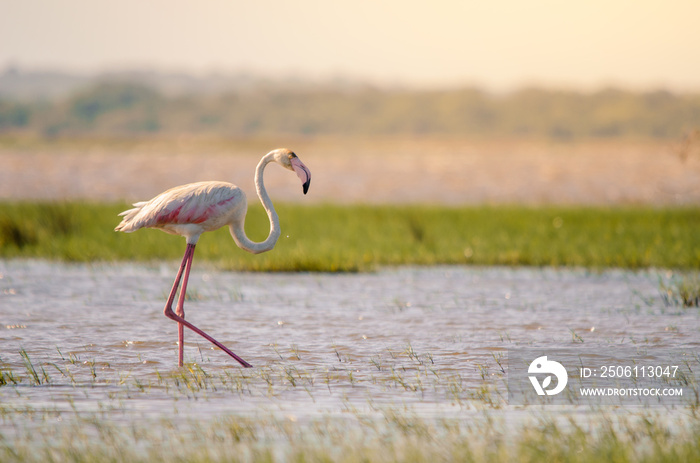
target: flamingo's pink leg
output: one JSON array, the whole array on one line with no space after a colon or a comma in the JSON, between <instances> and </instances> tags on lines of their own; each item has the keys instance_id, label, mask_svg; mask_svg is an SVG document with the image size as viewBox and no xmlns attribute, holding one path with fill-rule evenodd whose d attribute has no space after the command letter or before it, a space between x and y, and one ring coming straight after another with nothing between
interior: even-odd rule
<instances>
[{"instance_id":1,"label":"flamingo's pink leg","mask_svg":"<svg viewBox=\"0 0 700 463\"><path fill-rule=\"evenodd\" d=\"M179 272L180 275L184 266L184 278L175 312L178 316L185 319L184 304L188 280L193 258L195 245L188 244L186 250ZM178 365L182 367L184 359L184 325L178 322Z\"/></svg>"},{"instance_id":2,"label":"flamingo's pink leg","mask_svg":"<svg viewBox=\"0 0 700 463\"><path fill-rule=\"evenodd\" d=\"M212 337L189 322L172 310L172 304L184 270L185 275L178 303L177 309L184 314L183 307L187 283L195 248L195 244L188 244L184 257L164 310L164 314L169 318L178 322L181 326L185 326L208 340L221 349L245 367L253 367L250 364L238 356ZM183 366L183 346L182 337L180 337L179 356L179 366Z\"/></svg>"},{"instance_id":3,"label":"flamingo's pink leg","mask_svg":"<svg viewBox=\"0 0 700 463\"><path fill-rule=\"evenodd\" d=\"M169 296L165 308L166 317L168 309L172 307L183 273L190 258L192 251L189 245L188 245ZM184 329L183 324L178 322L178 335L179 357L178 366L183 366ZM178 313L184 319L184 308L183 306L184 298L181 297L177 307Z\"/></svg>"}]
</instances>

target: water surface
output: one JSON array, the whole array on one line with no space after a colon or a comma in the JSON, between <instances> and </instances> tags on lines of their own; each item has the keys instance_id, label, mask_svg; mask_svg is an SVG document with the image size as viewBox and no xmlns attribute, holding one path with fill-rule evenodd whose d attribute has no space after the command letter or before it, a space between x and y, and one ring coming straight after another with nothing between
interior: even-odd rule
<instances>
[{"instance_id":1,"label":"water surface","mask_svg":"<svg viewBox=\"0 0 700 463\"><path fill-rule=\"evenodd\" d=\"M667 278L666 271L603 271L512 268L439 267L386 269L366 274L225 273L201 264L193 268L185 310L187 318L255 366L247 370L194 333L186 331L186 369L177 368L177 325L163 315L163 306L177 269L177 264L69 264L40 261L0 261L0 367L21 380L0 388L5 427L38 420L65 419L88 412L117 421L188 418L205 419L224 414L259 416L267 414L286 416L295 421L321 416L344 416L396 407L419 415L463 417L486 408L505 411L517 421L518 411L508 408L502 354L511 347L644 346L697 351L700 346L700 319L697 310L665 306L659 294L659 278ZM37 372L38 380L31 380L29 362Z\"/></svg>"}]
</instances>

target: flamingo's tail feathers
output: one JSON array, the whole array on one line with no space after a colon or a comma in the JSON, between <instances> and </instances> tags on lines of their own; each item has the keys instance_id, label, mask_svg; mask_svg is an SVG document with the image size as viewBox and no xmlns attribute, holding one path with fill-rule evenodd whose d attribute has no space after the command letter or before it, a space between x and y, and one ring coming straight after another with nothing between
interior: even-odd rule
<instances>
[{"instance_id":1,"label":"flamingo's tail feathers","mask_svg":"<svg viewBox=\"0 0 700 463\"><path fill-rule=\"evenodd\" d=\"M140 201L142 202L138 202L131 204L135 207L133 208L122 212L117 216L128 216L137 213L141 210L141 208L147 204L147 202L145 201Z\"/></svg>"},{"instance_id":2,"label":"flamingo's tail feathers","mask_svg":"<svg viewBox=\"0 0 700 463\"><path fill-rule=\"evenodd\" d=\"M120 224L116 227L115 226L115 231L120 231L124 232L129 233L133 232L143 227L144 225L141 220L138 220L137 217L141 211L142 207L148 203L146 202L138 202L133 204L134 208L124 211L117 215L123 217L123 218Z\"/></svg>"}]
</instances>

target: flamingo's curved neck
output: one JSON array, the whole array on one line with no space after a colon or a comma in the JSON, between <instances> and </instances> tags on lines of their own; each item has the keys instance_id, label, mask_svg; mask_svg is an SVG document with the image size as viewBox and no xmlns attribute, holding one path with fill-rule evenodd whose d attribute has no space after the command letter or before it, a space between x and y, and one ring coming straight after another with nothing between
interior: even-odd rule
<instances>
[{"instance_id":1,"label":"flamingo's curved neck","mask_svg":"<svg viewBox=\"0 0 700 463\"><path fill-rule=\"evenodd\" d=\"M254 254L265 252L273 249L281 233L278 216L270 198L266 191L263 180L263 172L267 164L275 159L273 153L268 153L268 155L264 156L257 166L255 173L255 184L258 195L269 218L270 222L270 231L268 237L262 242L253 242L246 236L244 228L244 219L230 225L231 234L238 247Z\"/></svg>"}]
</instances>

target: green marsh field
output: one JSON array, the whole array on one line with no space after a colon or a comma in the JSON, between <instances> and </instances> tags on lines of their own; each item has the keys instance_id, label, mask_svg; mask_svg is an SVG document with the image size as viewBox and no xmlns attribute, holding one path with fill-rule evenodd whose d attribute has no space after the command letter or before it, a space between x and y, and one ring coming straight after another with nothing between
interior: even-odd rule
<instances>
[{"instance_id":1,"label":"green marsh field","mask_svg":"<svg viewBox=\"0 0 700 463\"><path fill-rule=\"evenodd\" d=\"M226 228L204 235L197 247L196 259L206 261L226 270L351 272L372 270L383 266L452 264L642 269L646 268L700 269L700 208L690 207L661 208L643 207L558 207L484 206L474 207L410 206L314 205L281 204L276 207L281 218L282 236L274 251L254 257L237 249ZM2 202L0 206L0 258L41 258L66 261L150 261L179 259L184 251L184 240L155 230L144 230L128 235L112 231L119 221L117 214L128 208L128 204L99 204L80 202ZM246 223L247 232L253 239L264 240L270 226L261 206L252 203Z\"/></svg>"}]
</instances>

